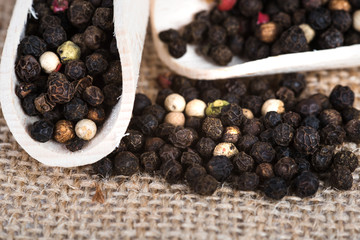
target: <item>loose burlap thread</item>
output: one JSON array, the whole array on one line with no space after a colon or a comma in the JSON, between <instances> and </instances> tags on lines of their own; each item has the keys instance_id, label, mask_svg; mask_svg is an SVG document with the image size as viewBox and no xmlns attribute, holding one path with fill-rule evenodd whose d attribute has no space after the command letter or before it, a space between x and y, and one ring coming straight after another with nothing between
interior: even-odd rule
<instances>
[{"instance_id":1,"label":"loose burlap thread","mask_svg":"<svg viewBox=\"0 0 360 240\"><path fill-rule=\"evenodd\" d=\"M48 167L41 164L27 155L13 138L0 111L0 239L169 239L236 239L240 238L261 239L360 239L360 204L359 169L355 171L353 188L348 191L336 191L322 184L316 195L311 198L302 199L290 195L279 201L272 201L257 192L243 192L234 190L225 184L212 196L202 197L192 193L187 186L182 184L170 185L160 178L140 173L129 178L119 176L108 179L101 179L94 175L89 166L68 169ZM356 92L356 106L360 107L360 74L359 69L307 73L308 89L305 95L317 92L328 94L333 86L339 83L350 85ZM151 40L148 35L144 53L139 86L139 91L149 94L153 99L157 91L156 78L158 74L167 71L156 55ZM1 52L12 10L15 0L0 0L0 52ZM94 199L97 187L104 194L104 203L100 203ZM342 147L349 148L359 155L355 144L347 144Z\"/></svg>"}]
</instances>

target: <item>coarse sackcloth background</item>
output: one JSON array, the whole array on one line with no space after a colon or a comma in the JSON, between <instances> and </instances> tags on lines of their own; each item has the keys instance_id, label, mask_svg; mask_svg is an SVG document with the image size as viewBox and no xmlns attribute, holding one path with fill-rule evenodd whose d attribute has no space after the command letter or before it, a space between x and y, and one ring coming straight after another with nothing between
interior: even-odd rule
<instances>
[{"instance_id":1,"label":"coarse sackcloth background","mask_svg":"<svg viewBox=\"0 0 360 240\"><path fill-rule=\"evenodd\" d=\"M271 201L259 193L235 191L225 184L211 197L202 197L194 194L184 185L180 184L171 186L159 177L140 174L127 178L118 176L103 180L93 175L90 166L69 169L46 167L30 157L16 142L12 136L0 110L0 239L170 239L262 239L360 239L360 182L359 178L360 168L355 172L353 188L349 191L336 191L323 185L314 197L305 199L289 196L279 201ZM307 74L308 89L305 95L317 92L328 94L333 86L339 83L350 85L356 92L356 106L360 107L360 69L346 70L313 72ZM168 71L156 56L152 42L148 35L144 52L139 85L139 91L155 96L157 89L155 81L158 74ZM15 0L0 0L0 53L2 49ZM99 188L104 196L104 204L92 199ZM359 155L354 143L345 145Z\"/></svg>"}]
</instances>

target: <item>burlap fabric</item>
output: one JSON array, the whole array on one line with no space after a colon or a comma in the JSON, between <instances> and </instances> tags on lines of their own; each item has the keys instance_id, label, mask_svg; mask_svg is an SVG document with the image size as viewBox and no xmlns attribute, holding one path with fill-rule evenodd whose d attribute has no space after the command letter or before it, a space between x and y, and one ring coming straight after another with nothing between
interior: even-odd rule
<instances>
[{"instance_id":1,"label":"burlap fabric","mask_svg":"<svg viewBox=\"0 0 360 240\"><path fill-rule=\"evenodd\" d=\"M161 239L235 239L239 238L260 239L360 239L360 205L359 168L354 175L354 184L352 190L339 192L323 185L313 198L301 199L293 196L287 197L280 201L269 200L259 193L235 191L225 184L212 197L201 197L192 193L185 185L169 185L160 178L143 174L139 174L130 178L118 177L102 180L93 175L90 166L68 169L46 167L27 155L15 141L8 129L0 112L0 239ZM328 94L332 86L340 82L351 85L356 91L357 100L356 105L360 107L360 72L355 69L349 70L316 72L308 74L309 90L307 94L318 91ZM166 70L157 57L149 37L146 44L141 71L141 80L139 84L139 91L150 93L153 97L156 93L156 76ZM12 6L15 0L0 0L0 52L2 47L11 14ZM103 193L104 202L98 197L94 197L97 188ZM352 144L345 146L357 152L357 146Z\"/></svg>"}]
</instances>

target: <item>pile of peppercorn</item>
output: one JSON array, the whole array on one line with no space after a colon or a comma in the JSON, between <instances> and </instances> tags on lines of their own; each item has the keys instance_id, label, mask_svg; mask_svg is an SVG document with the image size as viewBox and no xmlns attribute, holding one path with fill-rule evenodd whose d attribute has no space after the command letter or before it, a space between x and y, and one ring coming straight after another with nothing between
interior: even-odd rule
<instances>
[{"instance_id":1,"label":"pile of peppercorn","mask_svg":"<svg viewBox=\"0 0 360 240\"><path fill-rule=\"evenodd\" d=\"M182 57L186 52L186 43L198 45L198 53L204 56L219 65L227 65L235 55L250 60L255 60L282 54L302 52L314 49L327 49L339 47L345 45L351 45L360 43L360 0L354 0L227 0L222 0L210 11L201 11L194 16L194 20L179 31L172 29L164 31L159 34L160 39L167 44L170 55L176 58Z\"/></svg>"},{"instance_id":2,"label":"pile of peppercorn","mask_svg":"<svg viewBox=\"0 0 360 240\"><path fill-rule=\"evenodd\" d=\"M86 142L92 139L96 134L97 130L103 123L120 96L122 91L122 81L121 66L115 38L113 36L113 0L34 0L33 5L36 16L30 16L27 23L25 36L21 41L18 47L18 55L15 65L15 71L19 82L16 86L15 93L20 98L23 110L27 115L41 118L28 127L30 135L35 141L46 142L52 139L62 144L66 144L66 148L72 151L80 150Z\"/></svg>"},{"instance_id":3,"label":"pile of peppercorn","mask_svg":"<svg viewBox=\"0 0 360 240\"><path fill-rule=\"evenodd\" d=\"M335 152L336 145L340 145L347 140L360 144L360 111L353 107L354 93L349 87L337 85L328 97L320 93L304 98L299 97L307 85L303 74L292 74L244 80L236 79L212 81L193 81L177 75L165 74L158 77L161 87L154 106L145 94L136 94L133 116L126 135L114 152L94 165L94 170L103 177L116 174L129 176L141 170L148 173L159 173L170 183L185 181L198 194L211 195L222 182L229 182L234 188L245 191L262 190L269 198L280 199L288 194L294 194L300 197L306 197L315 194L319 186L319 178L337 189L350 189L353 181L352 173L358 165L358 157L353 153L345 149Z\"/></svg>"}]
</instances>

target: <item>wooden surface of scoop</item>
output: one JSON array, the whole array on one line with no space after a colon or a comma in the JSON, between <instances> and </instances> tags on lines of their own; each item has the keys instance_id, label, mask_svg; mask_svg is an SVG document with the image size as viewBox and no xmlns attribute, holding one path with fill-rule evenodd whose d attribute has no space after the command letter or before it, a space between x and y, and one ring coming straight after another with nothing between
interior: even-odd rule
<instances>
[{"instance_id":1,"label":"wooden surface of scoop","mask_svg":"<svg viewBox=\"0 0 360 240\"><path fill-rule=\"evenodd\" d=\"M208 0L152 0L151 5L151 25L154 44L160 58L167 66L177 73L193 79L199 79L210 80L262 75L303 71L310 71L328 69L333 69L360 66L360 45L341 47L333 49L281 55L254 61L250 61L246 62L238 57L234 57L227 67L219 66L207 60L196 53L196 46L192 45L187 45L187 53L178 60L169 55L167 45L160 41L158 34L162 31L172 28L177 30L191 22L195 13L204 10L208 10L215 4Z\"/></svg>"},{"instance_id":2,"label":"wooden surface of scoop","mask_svg":"<svg viewBox=\"0 0 360 240\"><path fill-rule=\"evenodd\" d=\"M110 153L117 147L121 139L124 135L131 119L137 84L149 13L149 2L146 0L114 0L114 18L115 32L122 68L123 86L122 95L117 104L113 109L110 115L97 134L94 139L88 142L82 150L73 153L66 149L64 145L56 142L52 140L45 143L41 143L34 140L29 136L28 127L31 123L35 122L39 118L26 116L22 110L20 100L15 93L15 87L18 81L14 71L14 66L17 54L17 47L24 35L27 18L32 6L32 1L28 0L17 0L13 13L7 36L3 50L0 72L0 97L3 114L8 126L14 137L24 150L31 156L44 164L52 166L71 167L85 165L96 162Z\"/></svg>"}]
</instances>

